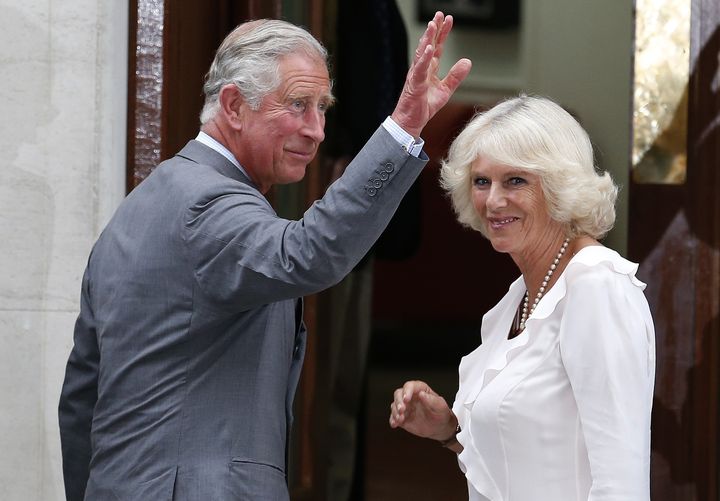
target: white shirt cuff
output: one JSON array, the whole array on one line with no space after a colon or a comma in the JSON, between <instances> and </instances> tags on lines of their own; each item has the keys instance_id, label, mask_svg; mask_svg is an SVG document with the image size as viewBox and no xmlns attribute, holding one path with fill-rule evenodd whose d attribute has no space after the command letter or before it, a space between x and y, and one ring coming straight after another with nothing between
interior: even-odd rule
<instances>
[{"instance_id":1,"label":"white shirt cuff","mask_svg":"<svg viewBox=\"0 0 720 501\"><path fill-rule=\"evenodd\" d=\"M417 142L415 138L404 130L389 116L385 120L382 125L401 146L404 149L410 154L415 157L419 157L424 145L424 141L421 137Z\"/></svg>"}]
</instances>

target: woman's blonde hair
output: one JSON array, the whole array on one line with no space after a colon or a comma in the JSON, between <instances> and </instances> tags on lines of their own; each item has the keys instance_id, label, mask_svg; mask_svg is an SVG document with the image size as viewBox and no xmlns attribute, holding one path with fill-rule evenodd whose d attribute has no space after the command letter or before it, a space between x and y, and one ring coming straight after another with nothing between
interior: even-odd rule
<instances>
[{"instance_id":1,"label":"woman's blonde hair","mask_svg":"<svg viewBox=\"0 0 720 501\"><path fill-rule=\"evenodd\" d=\"M557 104L547 98L523 95L502 102L487 111L477 113L453 142L441 168L441 185L448 193L460 223L486 234L480 216L472 205L471 165L480 157L498 163L533 173L540 177L549 215L554 220L564 225L567 236L588 235L597 239L602 238L613 226L615 219L615 203L618 189L607 172L601 174L596 171L591 142L586 132L570 114Z\"/></svg>"}]
</instances>

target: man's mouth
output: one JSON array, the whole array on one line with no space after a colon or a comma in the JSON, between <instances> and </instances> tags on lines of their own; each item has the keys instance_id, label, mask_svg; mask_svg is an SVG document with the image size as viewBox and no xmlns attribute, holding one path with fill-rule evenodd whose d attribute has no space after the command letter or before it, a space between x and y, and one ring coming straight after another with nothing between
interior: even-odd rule
<instances>
[{"instance_id":1,"label":"man's mouth","mask_svg":"<svg viewBox=\"0 0 720 501\"><path fill-rule=\"evenodd\" d=\"M308 151L286 150L288 154L297 158L299 158L305 160L309 162L310 161L314 158L315 154L315 150Z\"/></svg>"}]
</instances>

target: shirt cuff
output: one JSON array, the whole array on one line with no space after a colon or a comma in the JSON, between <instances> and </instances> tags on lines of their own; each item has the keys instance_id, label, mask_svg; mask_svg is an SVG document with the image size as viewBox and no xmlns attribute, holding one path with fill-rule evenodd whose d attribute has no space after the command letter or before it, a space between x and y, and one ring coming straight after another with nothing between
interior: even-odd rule
<instances>
[{"instance_id":1,"label":"shirt cuff","mask_svg":"<svg viewBox=\"0 0 720 501\"><path fill-rule=\"evenodd\" d=\"M401 146L405 150L414 157L419 157L424 145L424 141L421 137L417 142L415 138L404 130L389 116L385 120L382 125Z\"/></svg>"}]
</instances>

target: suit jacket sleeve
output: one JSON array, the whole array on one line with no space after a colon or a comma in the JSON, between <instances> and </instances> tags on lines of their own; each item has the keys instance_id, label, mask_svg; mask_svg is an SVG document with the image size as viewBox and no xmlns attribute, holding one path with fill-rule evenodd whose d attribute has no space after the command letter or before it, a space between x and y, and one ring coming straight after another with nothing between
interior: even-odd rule
<instances>
[{"instance_id":1,"label":"suit jacket sleeve","mask_svg":"<svg viewBox=\"0 0 720 501\"><path fill-rule=\"evenodd\" d=\"M97 400L98 367L100 358L92 312L89 299L89 273L87 269L82 282L81 310L75 326L74 335L74 345L66 369L65 381L62 389L59 407L59 419L66 497L68 501L83 501L88 478L91 453L90 433L94 407Z\"/></svg>"},{"instance_id":2,"label":"suit jacket sleeve","mask_svg":"<svg viewBox=\"0 0 720 501\"><path fill-rule=\"evenodd\" d=\"M233 308L248 309L275 301L297 297L316 292L337 283L355 266L382 232L405 194L427 161L427 157L415 158L402 148L384 128L380 127L347 168L345 172L328 190L321 200L314 203L299 221L290 221L278 217L261 194L247 185L215 187L193 203L188 212L185 231L189 260L193 262L197 282L203 290L217 301L231 304Z\"/></svg>"}]
</instances>

